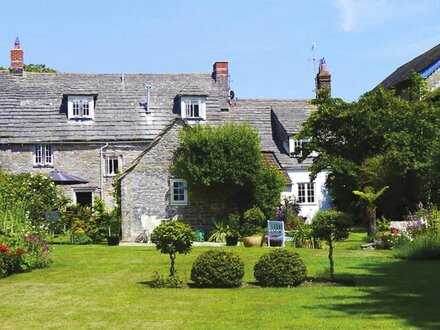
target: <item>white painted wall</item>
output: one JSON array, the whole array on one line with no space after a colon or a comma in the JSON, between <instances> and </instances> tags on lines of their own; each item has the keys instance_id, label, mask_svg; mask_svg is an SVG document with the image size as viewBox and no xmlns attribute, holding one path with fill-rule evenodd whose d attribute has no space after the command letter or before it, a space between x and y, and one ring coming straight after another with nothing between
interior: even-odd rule
<instances>
[{"instance_id":1,"label":"white painted wall","mask_svg":"<svg viewBox=\"0 0 440 330\"><path fill-rule=\"evenodd\" d=\"M322 210L328 210L331 206L331 199L325 186L327 173L328 172L324 171L319 173L315 180L315 203L305 203L301 204L301 210L299 215L305 217L309 223L317 211ZM286 170L292 182L292 185L287 187L285 191L281 193L281 198L294 196L294 197L298 198L298 183L303 183L310 182L309 173L306 169L297 169L293 170Z\"/></svg>"}]
</instances>

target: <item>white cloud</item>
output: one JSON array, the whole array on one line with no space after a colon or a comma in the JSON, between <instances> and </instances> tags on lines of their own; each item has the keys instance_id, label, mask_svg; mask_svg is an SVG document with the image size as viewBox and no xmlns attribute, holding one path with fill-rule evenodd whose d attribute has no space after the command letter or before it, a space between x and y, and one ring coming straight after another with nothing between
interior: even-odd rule
<instances>
[{"instance_id":1,"label":"white cloud","mask_svg":"<svg viewBox=\"0 0 440 330\"><path fill-rule=\"evenodd\" d=\"M381 25L385 23L397 21L404 21L413 19L417 16L430 10L431 6L431 0L414 2L410 1L390 0L334 0L333 5L340 10L340 23L343 31L350 32L364 30Z\"/></svg>"}]
</instances>

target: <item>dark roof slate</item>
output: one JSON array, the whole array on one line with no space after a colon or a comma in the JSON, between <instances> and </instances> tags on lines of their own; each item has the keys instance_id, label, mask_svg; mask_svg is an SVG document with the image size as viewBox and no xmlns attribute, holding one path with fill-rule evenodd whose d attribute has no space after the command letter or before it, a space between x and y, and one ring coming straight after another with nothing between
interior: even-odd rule
<instances>
[{"instance_id":1,"label":"dark roof slate","mask_svg":"<svg viewBox=\"0 0 440 330\"><path fill-rule=\"evenodd\" d=\"M413 71L420 73L422 72L433 64L440 59L440 44L425 52L417 57L401 66L397 69L380 83L385 89L393 88L395 87L410 77Z\"/></svg>"},{"instance_id":2,"label":"dark roof slate","mask_svg":"<svg viewBox=\"0 0 440 330\"><path fill-rule=\"evenodd\" d=\"M272 107L274 114L282 125L288 135L293 135L299 133L302 124L310 115L314 108L314 107L309 100L295 100L294 102L290 101L277 100L273 103Z\"/></svg>"},{"instance_id":3,"label":"dark roof slate","mask_svg":"<svg viewBox=\"0 0 440 330\"><path fill-rule=\"evenodd\" d=\"M299 112L299 104L305 105L307 101L301 100L282 100L260 99L245 99L241 100L233 100L231 104L231 109L227 112L222 112L222 122L248 123L252 127L256 128L261 139L262 150L268 152L273 152L278 161L284 169L291 168L305 168L310 166L310 160L306 160L302 163L299 163L296 157L290 157L284 149L280 141L276 137L273 127L272 118L272 113L273 109L295 109Z\"/></svg>"},{"instance_id":4,"label":"dark roof slate","mask_svg":"<svg viewBox=\"0 0 440 330\"><path fill-rule=\"evenodd\" d=\"M118 141L153 140L176 115L173 111L176 95L190 86L191 90L207 94L207 112L208 120L217 120L220 110L218 97L219 92L215 82L209 74L125 74L122 80L120 74L73 74L69 73L49 74L26 73L22 76L15 76L2 72L0 76L0 143L64 142L83 141ZM95 120L80 122L68 119L65 112L65 95L97 95L95 109ZM151 85L150 110L152 115L147 115L144 107L141 103L146 101L145 83Z\"/></svg>"}]
</instances>

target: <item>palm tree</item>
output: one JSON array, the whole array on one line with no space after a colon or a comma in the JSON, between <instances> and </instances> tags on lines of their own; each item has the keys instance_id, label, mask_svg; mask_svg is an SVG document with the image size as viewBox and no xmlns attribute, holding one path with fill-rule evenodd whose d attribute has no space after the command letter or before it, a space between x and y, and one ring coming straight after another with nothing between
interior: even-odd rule
<instances>
[{"instance_id":1,"label":"palm tree","mask_svg":"<svg viewBox=\"0 0 440 330\"><path fill-rule=\"evenodd\" d=\"M380 196L390 187L386 186L378 190L380 191L375 192L372 187L365 187L364 191L354 190L353 193L358 196L359 196L361 200L365 203L365 208L366 214L368 221L368 236L373 237L376 232L376 211L377 207L375 203Z\"/></svg>"}]
</instances>

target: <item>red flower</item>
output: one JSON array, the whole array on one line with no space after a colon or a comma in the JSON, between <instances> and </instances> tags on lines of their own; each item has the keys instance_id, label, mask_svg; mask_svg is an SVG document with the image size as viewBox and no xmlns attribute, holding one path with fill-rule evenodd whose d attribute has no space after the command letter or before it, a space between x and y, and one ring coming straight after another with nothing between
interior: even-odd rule
<instances>
[{"instance_id":1,"label":"red flower","mask_svg":"<svg viewBox=\"0 0 440 330\"><path fill-rule=\"evenodd\" d=\"M17 249L17 251L16 251L18 255L21 255L23 253L23 249Z\"/></svg>"},{"instance_id":2,"label":"red flower","mask_svg":"<svg viewBox=\"0 0 440 330\"><path fill-rule=\"evenodd\" d=\"M8 250L8 246L6 245L0 245L0 251L3 252L7 252Z\"/></svg>"}]
</instances>

